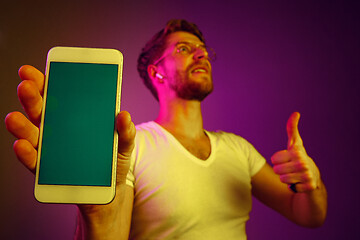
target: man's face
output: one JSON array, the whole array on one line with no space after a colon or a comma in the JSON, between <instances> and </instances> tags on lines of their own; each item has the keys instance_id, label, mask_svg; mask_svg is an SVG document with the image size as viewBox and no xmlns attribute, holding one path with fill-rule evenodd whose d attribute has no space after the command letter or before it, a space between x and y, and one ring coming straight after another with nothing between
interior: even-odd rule
<instances>
[{"instance_id":1,"label":"man's face","mask_svg":"<svg viewBox=\"0 0 360 240\"><path fill-rule=\"evenodd\" d=\"M203 43L194 35L186 32L176 32L171 34L167 38L167 46L164 52L164 58L159 62L158 66L160 70L165 76L165 81L168 81L168 85L171 91L174 91L178 97L187 100L197 100L202 101L206 96L212 92L213 88L211 65L208 58L208 54Z\"/></svg>"}]
</instances>

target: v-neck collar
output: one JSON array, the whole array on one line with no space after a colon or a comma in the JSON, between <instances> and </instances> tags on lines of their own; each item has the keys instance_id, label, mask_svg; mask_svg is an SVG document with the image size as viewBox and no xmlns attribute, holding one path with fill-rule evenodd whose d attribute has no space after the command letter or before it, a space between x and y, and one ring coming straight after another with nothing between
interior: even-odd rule
<instances>
[{"instance_id":1,"label":"v-neck collar","mask_svg":"<svg viewBox=\"0 0 360 240\"><path fill-rule=\"evenodd\" d=\"M173 142L176 146L194 162L197 164L204 166L210 166L213 161L214 161L215 157L215 141L211 133L207 131L204 129L205 134L207 135L210 141L210 143L211 149L210 154L207 159L204 160L197 157L190 152L180 143L178 139L167 130L159 124L154 121L150 122L168 137L169 140Z\"/></svg>"}]
</instances>

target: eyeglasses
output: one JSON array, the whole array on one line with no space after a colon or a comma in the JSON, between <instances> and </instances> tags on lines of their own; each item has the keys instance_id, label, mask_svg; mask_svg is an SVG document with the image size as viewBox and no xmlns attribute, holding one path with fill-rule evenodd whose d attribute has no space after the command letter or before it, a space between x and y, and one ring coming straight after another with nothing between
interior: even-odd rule
<instances>
[{"instance_id":1,"label":"eyeglasses","mask_svg":"<svg viewBox=\"0 0 360 240\"><path fill-rule=\"evenodd\" d=\"M214 61L216 58L216 54L213 49L203 44L196 44L189 42L179 42L175 44L176 53L184 56L188 56L194 53L199 50L203 52L206 57L211 61ZM153 63L155 65L156 65L165 58L168 54L165 54L162 56Z\"/></svg>"}]
</instances>

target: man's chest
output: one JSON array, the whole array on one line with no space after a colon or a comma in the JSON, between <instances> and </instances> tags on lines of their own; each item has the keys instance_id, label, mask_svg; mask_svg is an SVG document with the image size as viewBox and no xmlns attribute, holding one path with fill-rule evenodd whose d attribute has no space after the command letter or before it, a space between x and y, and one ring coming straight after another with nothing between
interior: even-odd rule
<instances>
[{"instance_id":1,"label":"man's chest","mask_svg":"<svg viewBox=\"0 0 360 240\"><path fill-rule=\"evenodd\" d=\"M243 161L231 151L225 150L220 151L215 146L211 151L210 157L205 161L196 158L188 151L178 146L164 144L148 151L138 161L134 169L135 179L135 208L139 207L144 211L156 211L157 216L161 217L172 216L191 217L195 213L207 216L207 214L213 215L221 205L221 214L238 215L246 215L249 210L248 205L251 201L251 189L247 161ZM147 213L151 215L155 213ZM244 208L238 207L245 206Z\"/></svg>"}]
</instances>

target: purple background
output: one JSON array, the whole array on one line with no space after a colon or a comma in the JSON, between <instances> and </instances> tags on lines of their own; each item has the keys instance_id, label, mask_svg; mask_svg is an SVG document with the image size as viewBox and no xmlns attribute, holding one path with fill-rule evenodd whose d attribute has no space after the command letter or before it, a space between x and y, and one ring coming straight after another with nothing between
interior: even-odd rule
<instances>
[{"instance_id":1,"label":"purple background","mask_svg":"<svg viewBox=\"0 0 360 240\"><path fill-rule=\"evenodd\" d=\"M323 227L316 229L308 229L297 226L255 200L248 227L248 239L359 239L359 183L358 170L360 166L358 154L359 140L359 53L360 33L359 4L348 1L197 1L193 0L173 1L106 0L70 1L15 1L0 2L0 112L2 120L8 112L20 109L16 94L16 87L19 82L17 71L22 64L31 64L44 71L47 51L54 46L79 46L116 48L123 52L125 59L123 82L122 109L131 112L135 124L155 118L158 110L157 103L142 83L136 71L136 61L140 50L148 39L171 18L184 18L196 23L206 36L208 44L216 50L218 58L213 65L215 90L203 103L205 126L208 130L220 129L236 133L248 139L268 160L275 151L285 149L287 140L285 124L292 111L301 111L300 131L309 155L314 159L320 169L328 189L329 201L328 217ZM49 205L37 203L33 196L34 176L18 162L12 150L12 142L16 139L7 133L4 126L0 130L0 185L1 189L0 212L0 239L71 239L74 229L76 207L67 205Z\"/></svg>"}]
</instances>

